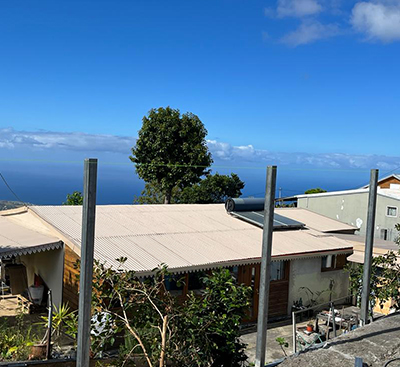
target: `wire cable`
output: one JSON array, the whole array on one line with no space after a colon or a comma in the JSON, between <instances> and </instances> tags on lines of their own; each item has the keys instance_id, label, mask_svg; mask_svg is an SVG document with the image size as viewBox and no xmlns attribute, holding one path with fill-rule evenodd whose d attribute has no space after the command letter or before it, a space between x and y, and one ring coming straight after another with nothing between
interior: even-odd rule
<instances>
[{"instance_id":1,"label":"wire cable","mask_svg":"<svg viewBox=\"0 0 400 367\"><path fill-rule=\"evenodd\" d=\"M20 199L16 193L15 193L7 182L5 178L1 172L0 171L0 176L5 184L6 186L14 196L17 200L17 201L22 202L26 207L27 205L24 201Z\"/></svg>"}]
</instances>

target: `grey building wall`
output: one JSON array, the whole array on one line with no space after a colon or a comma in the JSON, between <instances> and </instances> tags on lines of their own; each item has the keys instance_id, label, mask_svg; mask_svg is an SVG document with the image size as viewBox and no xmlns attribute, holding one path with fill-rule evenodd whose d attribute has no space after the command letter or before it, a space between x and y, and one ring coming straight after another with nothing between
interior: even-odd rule
<instances>
[{"instance_id":1,"label":"grey building wall","mask_svg":"<svg viewBox=\"0 0 400 367\"><path fill-rule=\"evenodd\" d=\"M356 232L361 235L365 235L366 231L368 196L368 192L356 193L333 195L324 196L320 195L298 198L298 207L307 209L312 211L354 226L360 229ZM400 223L399 212L400 214L400 200L388 197L378 194L377 199L375 237L382 238L386 235L386 240L394 241L398 234L395 228L395 224ZM391 217L387 215L387 206L397 207L397 217Z\"/></svg>"},{"instance_id":2,"label":"grey building wall","mask_svg":"<svg viewBox=\"0 0 400 367\"><path fill-rule=\"evenodd\" d=\"M321 257L317 257L315 258L309 258L293 260L291 262L291 272L289 284L289 290L288 313L290 313L294 301L298 301L302 297L303 304L307 305L309 301L309 294L301 287L307 287L314 293L323 292L316 300L318 304L329 302L330 293L329 288L331 281L333 281L332 300L345 297L349 294L349 274L344 270L336 270L324 272L321 272Z\"/></svg>"}]
</instances>

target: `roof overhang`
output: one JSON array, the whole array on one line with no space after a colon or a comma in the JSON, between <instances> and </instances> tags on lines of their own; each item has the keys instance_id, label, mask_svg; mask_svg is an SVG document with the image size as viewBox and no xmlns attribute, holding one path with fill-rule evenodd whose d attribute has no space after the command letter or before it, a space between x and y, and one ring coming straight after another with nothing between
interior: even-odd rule
<instances>
[{"instance_id":1,"label":"roof overhang","mask_svg":"<svg viewBox=\"0 0 400 367\"><path fill-rule=\"evenodd\" d=\"M0 247L0 259L8 259L14 256L19 256L42 252L47 251L59 249L63 247L63 241L59 241L57 242L30 246L12 247L13 246L7 247Z\"/></svg>"},{"instance_id":2,"label":"roof overhang","mask_svg":"<svg viewBox=\"0 0 400 367\"><path fill-rule=\"evenodd\" d=\"M261 263L261 257L254 258L242 259L214 263L182 267L178 268L168 268L168 271L173 274L181 274L193 272L210 270L215 269L222 267L228 268L234 266L242 266ZM353 253L353 247L349 247L347 248L309 252L279 255L275 255L271 257L271 262L282 261L286 261L321 257L329 255L344 254L349 254L349 255ZM140 277L145 277L149 276L154 275L154 271L150 271L140 272L140 271L135 273Z\"/></svg>"}]
</instances>

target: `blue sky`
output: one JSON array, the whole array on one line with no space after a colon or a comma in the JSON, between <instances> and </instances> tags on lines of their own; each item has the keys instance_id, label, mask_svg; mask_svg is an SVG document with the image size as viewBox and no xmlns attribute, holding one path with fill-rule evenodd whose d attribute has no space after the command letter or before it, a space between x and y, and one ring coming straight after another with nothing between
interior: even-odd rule
<instances>
[{"instance_id":1,"label":"blue sky","mask_svg":"<svg viewBox=\"0 0 400 367\"><path fill-rule=\"evenodd\" d=\"M86 156L98 156L101 161L128 163L129 148L134 142L143 117L151 107L169 106L198 114L208 130L209 145L217 165L231 167L261 167L275 162L282 169L339 170L345 178L347 170L362 171L364 182L369 168L379 168L384 172L396 169L400 164L395 135L399 122L400 0L345 1L340 0L212 1L15 1L0 4L0 84L0 168L16 175L33 170L39 175L50 168L36 160L80 161ZM52 175L56 173L62 163L50 169ZM310 174L316 179L329 174ZM36 163L20 162L28 157ZM15 178L13 185L20 185L20 180Z\"/></svg>"}]
</instances>

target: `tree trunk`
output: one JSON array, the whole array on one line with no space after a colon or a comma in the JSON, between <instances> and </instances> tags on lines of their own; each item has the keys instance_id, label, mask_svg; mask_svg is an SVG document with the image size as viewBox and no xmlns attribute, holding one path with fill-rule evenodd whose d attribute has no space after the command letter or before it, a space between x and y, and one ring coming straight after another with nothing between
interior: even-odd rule
<instances>
[{"instance_id":1,"label":"tree trunk","mask_svg":"<svg viewBox=\"0 0 400 367\"><path fill-rule=\"evenodd\" d=\"M164 204L170 204L171 200L171 191L173 190L167 190L165 193L164 200Z\"/></svg>"}]
</instances>

